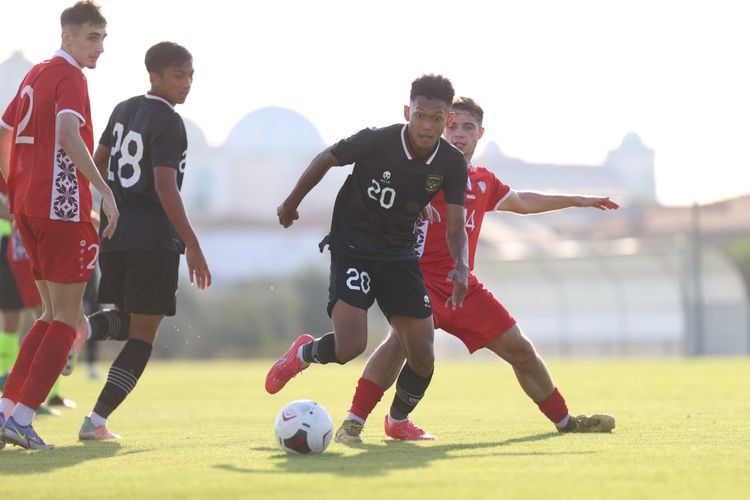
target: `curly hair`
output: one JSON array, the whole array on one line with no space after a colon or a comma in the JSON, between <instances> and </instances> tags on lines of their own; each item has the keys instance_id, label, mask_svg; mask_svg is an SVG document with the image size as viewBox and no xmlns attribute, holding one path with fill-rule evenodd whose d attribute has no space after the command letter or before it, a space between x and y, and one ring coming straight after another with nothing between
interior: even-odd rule
<instances>
[{"instance_id":1,"label":"curly hair","mask_svg":"<svg viewBox=\"0 0 750 500\"><path fill-rule=\"evenodd\" d=\"M441 75L431 74L425 74L413 81L411 86L410 101L412 101L418 96L426 97L428 99L438 99L444 102L450 107L452 104L455 92L452 83L446 78Z\"/></svg>"}]
</instances>

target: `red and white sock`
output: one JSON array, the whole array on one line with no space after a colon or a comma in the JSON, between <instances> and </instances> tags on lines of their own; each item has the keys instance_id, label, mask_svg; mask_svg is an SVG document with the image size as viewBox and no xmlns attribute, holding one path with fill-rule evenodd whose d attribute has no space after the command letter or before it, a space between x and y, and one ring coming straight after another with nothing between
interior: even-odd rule
<instances>
[{"instance_id":1,"label":"red and white sock","mask_svg":"<svg viewBox=\"0 0 750 500\"><path fill-rule=\"evenodd\" d=\"M537 404L541 412L552 422L559 428L565 427L567 424L570 417L569 411L564 398L560 393L556 387L553 392L545 399Z\"/></svg>"},{"instance_id":2,"label":"red and white sock","mask_svg":"<svg viewBox=\"0 0 750 500\"><path fill-rule=\"evenodd\" d=\"M384 393L383 389L373 382L363 377L359 379L348 415L346 419L353 419L363 424L365 423L370 414L381 399Z\"/></svg>"},{"instance_id":3,"label":"red and white sock","mask_svg":"<svg viewBox=\"0 0 750 500\"><path fill-rule=\"evenodd\" d=\"M45 399L59 376L66 362L68 354L76 338L76 330L68 324L54 320L47 330L41 343L38 348L30 367L28 375L20 397L17 402L22 403L35 411Z\"/></svg>"}]
</instances>

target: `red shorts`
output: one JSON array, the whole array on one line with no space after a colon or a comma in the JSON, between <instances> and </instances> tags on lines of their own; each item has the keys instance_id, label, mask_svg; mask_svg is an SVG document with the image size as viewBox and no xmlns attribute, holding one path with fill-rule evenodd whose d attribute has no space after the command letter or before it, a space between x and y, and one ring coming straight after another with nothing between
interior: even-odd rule
<instances>
[{"instance_id":1,"label":"red shorts","mask_svg":"<svg viewBox=\"0 0 750 500\"><path fill-rule=\"evenodd\" d=\"M63 284L87 282L95 269L99 252L99 237L91 222L67 222L16 215L15 221L28 253L34 279Z\"/></svg>"},{"instance_id":2,"label":"red shorts","mask_svg":"<svg viewBox=\"0 0 750 500\"><path fill-rule=\"evenodd\" d=\"M468 290L462 306L454 310L444 304L451 297L453 289L452 283L446 280L447 273L438 275L431 273L427 273L423 270L425 282L432 304L435 328L439 328L459 338L466 346L470 354L484 347L516 324L516 320L512 317L506 309L477 279L473 274L469 276Z\"/></svg>"},{"instance_id":3,"label":"red shorts","mask_svg":"<svg viewBox=\"0 0 750 500\"><path fill-rule=\"evenodd\" d=\"M18 231L17 224L13 223L7 251L7 260L21 299L25 308L32 308L41 304L41 299L31 270L31 266L28 254Z\"/></svg>"}]
</instances>

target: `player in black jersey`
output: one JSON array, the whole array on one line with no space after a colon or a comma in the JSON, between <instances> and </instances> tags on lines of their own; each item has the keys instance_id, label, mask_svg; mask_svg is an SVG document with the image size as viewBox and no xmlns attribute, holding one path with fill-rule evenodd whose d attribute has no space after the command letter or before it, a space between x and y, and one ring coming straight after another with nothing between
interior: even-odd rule
<instances>
[{"instance_id":1,"label":"player in black jersey","mask_svg":"<svg viewBox=\"0 0 750 500\"><path fill-rule=\"evenodd\" d=\"M454 92L450 80L438 75L425 75L411 83L410 105L404 106L404 116L408 123L377 129L365 129L321 152L304 172L292 192L277 210L280 224L287 228L299 217L297 208L304 197L322 178L331 167L354 163L353 170L339 191L335 204L330 233L321 243L321 250L328 244L331 255L328 313L332 317L334 331L316 339L307 334L300 336L268 372L265 386L268 393L276 393L293 377L312 363L345 363L362 353L367 345L367 311L375 300L396 331L407 354L407 361L398 378L396 395L386 420L386 433L394 439L433 439L430 435L413 426L407 417L423 396L433 373L433 334L432 311L414 250L414 225L432 197L442 188L447 202L447 241L456 266L445 279L453 280L453 294L449 302L454 308L461 305L467 288L468 270L467 236L464 227L464 196L467 180L467 166L462 154L440 136L453 117L451 110Z\"/></svg>"},{"instance_id":2,"label":"player in black jersey","mask_svg":"<svg viewBox=\"0 0 750 500\"><path fill-rule=\"evenodd\" d=\"M180 253L185 253L191 282L203 289L211 285L211 276L197 237L189 221L179 193L186 165L187 138L183 121L173 108L184 102L191 88L193 77L192 56L184 47L170 42L163 42L150 47L144 60L150 77L151 90L146 94L123 101L115 107L94 156L97 166L115 195L121 214L118 229L111 239L103 241L100 258L101 278L97 302L115 304L117 309L98 312L89 317L93 340L111 338L127 341L109 372L107 381L90 415L85 418L78 435L81 440L119 439L107 429L107 419L134 387L149 360L159 325L163 318L175 314ZM106 228L106 216L101 225Z\"/></svg>"}]
</instances>

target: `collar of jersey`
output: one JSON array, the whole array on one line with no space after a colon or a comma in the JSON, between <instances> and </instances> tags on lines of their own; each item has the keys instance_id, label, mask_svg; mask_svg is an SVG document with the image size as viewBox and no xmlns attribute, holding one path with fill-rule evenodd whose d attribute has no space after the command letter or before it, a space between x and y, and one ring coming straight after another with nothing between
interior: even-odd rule
<instances>
[{"instance_id":1,"label":"collar of jersey","mask_svg":"<svg viewBox=\"0 0 750 500\"><path fill-rule=\"evenodd\" d=\"M411 151L409 145L408 138L406 134L407 126L409 124L405 124L401 130L401 140L403 149L406 156L408 160L414 160L415 158L414 154ZM437 144L432 154L425 160L422 162L426 165L430 165L436 156L440 146L440 140L438 140Z\"/></svg>"},{"instance_id":2,"label":"collar of jersey","mask_svg":"<svg viewBox=\"0 0 750 500\"><path fill-rule=\"evenodd\" d=\"M166 104L171 108L175 108L174 107L170 102L163 98L159 96L146 92L143 96L148 99L152 99L160 101Z\"/></svg>"},{"instance_id":3,"label":"collar of jersey","mask_svg":"<svg viewBox=\"0 0 750 500\"><path fill-rule=\"evenodd\" d=\"M70 64L74 66L79 69L83 69L81 67L74 58L74 57L67 52L61 49L60 49L55 52L53 57L60 57L64 59Z\"/></svg>"}]
</instances>

